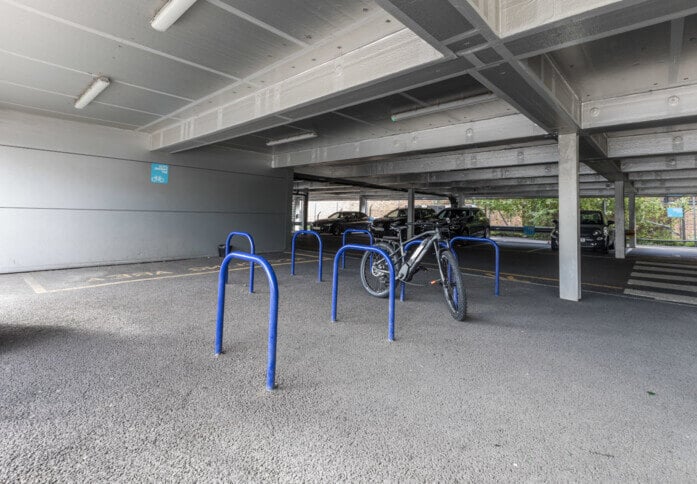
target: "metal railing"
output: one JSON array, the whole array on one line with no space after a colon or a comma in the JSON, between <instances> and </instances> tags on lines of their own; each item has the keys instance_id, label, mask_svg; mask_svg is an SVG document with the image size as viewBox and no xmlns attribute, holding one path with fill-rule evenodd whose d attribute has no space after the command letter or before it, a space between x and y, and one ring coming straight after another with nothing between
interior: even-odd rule
<instances>
[{"instance_id":1,"label":"metal railing","mask_svg":"<svg viewBox=\"0 0 697 484\"><path fill-rule=\"evenodd\" d=\"M497 243L490 239L486 238L482 238L463 236L457 236L450 239L450 247L457 260L457 255L454 250L453 244L457 241L471 241L485 243L493 246L495 254L495 278L494 295L499 296L500 263L500 249ZM458 265L459 267L459 260Z\"/></svg>"},{"instance_id":2,"label":"metal railing","mask_svg":"<svg viewBox=\"0 0 697 484\"><path fill-rule=\"evenodd\" d=\"M246 232L242 232L234 231L229 233L226 239L225 248L225 256L229 255L230 251L230 242L234 236L241 236L245 237L249 241L250 247L250 253L255 255L255 246L254 241L251 235ZM251 262L250 267L249 285L249 289L250 293L254 293L254 262ZM228 280L228 274L226 270L225 279L226 284Z\"/></svg>"},{"instance_id":3,"label":"metal railing","mask_svg":"<svg viewBox=\"0 0 697 484\"><path fill-rule=\"evenodd\" d=\"M218 300L215 345L215 354L219 356L222 352L224 319L226 280L228 266L233 259L243 260L252 263L256 262L264 268L268 279L270 295L269 312L269 331L267 349L266 389L270 391L275 388L276 348L278 312L278 284L275 272L267 260L260 256L248 253L233 251L226 256L221 265L218 284Z\"/></svg>"},{"instance_id":4,"label":"metal railing","mask_svg":"<svg viewBox=\"0 0 697 484\"><path fill-rule=\"evenodd\" d=\"M291 260L291 275L295 275L295 262L296 242L296 238L300 235L314 235L318 241L319 245L319 257L318 278L318 282L322 282L323 262L323 243L320 235L316 231L308 230L301 230L295 232L292 239Z\"/></svg>"},{"instance_id":5,"label":"metal railing","mask_svg":"<svg viewBox=\"0 0 697 484\"><path fill-rule=\"evenodd\" d=\"M371 247L374 243L374 238L369 230L361 229L345 229L342 235L342 246L346 246L347 234L354 233L359 233L368 235L370 242ZM345 270L345 262L346 256L345 252L342 256L341 268Z\"/></svg>"},{"instance_id":6,"label":"metal railing","mask_svg":"<svg viewBox=\"0 0 697 484\"><path fill-rule=\"evenodd\" d=\"M377 247L354 244L350 244L344 246L339 249L334 258L333 271L332 299L331 316L331 321L336 323L337 317L338 277L339 273L339 261L342 254L349 250L369 252L382 256L387 262L389 270L389 295L388 330L388 341L394 341L394 324L395 302L395 268L388 254L383 250Z\"/></svg>"}]
</instances>

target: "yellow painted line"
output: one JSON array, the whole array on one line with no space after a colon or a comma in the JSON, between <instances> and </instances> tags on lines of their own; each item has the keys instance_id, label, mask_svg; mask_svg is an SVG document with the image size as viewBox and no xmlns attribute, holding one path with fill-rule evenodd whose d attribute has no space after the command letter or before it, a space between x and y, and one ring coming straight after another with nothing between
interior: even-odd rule
<instances>
[{"instance_id":1,"label":"yellow painted line","mask_svg":"<svg viewBox=\"0 0 697 484\"><path fill-rule=\"evenodd\" d=\"M37 281L29 274L25 274L21 276L24 280L36 294L42 294L48 291Z\"/></svg>"},{"instance_id":2,"label":"yellow painted line","mask_svg":"<svg viewBox=\"0 0 697 484\"><path fill-rule=\"evenodd\" d=\"M35 289L35 293L53 293L73 291L85 289L118 285L137 282L179 278L219 273L219 269L215 271L209 271L189 273L138 279L117 281L113 282L89 285L74 287L49 290L43 289L43 292L39 292ZM248 270L248 267L229 268L229 272L237 271ZM313 262L317 262L318 258L313 260L296 261L296 264L299 264ZM290 265L290 262L285 263L276 263L275 266L285 266Z\"/></svg>"},{"instance_id":3,"label":"yellow painted line","mask_svg":"<svg viewBox=\"0 0 697 484\"><path fill-rule=\"evenodd\" d=\"M521 274L502 272L500 272L500 276L503 276L505 280L517 282L526 282L516 278L539 280L559 283L559 279L539 276L533 276ZM461 270L472 271L481 273L486 277L494 278L494 274L491 270L487 270L465 267L460 267ZM607 288L609 289L622 290L625 288L623 287L592 283L582 283L582 285ZM429 264L432 268L437 266Z\"/></svg>"}]
</instances>

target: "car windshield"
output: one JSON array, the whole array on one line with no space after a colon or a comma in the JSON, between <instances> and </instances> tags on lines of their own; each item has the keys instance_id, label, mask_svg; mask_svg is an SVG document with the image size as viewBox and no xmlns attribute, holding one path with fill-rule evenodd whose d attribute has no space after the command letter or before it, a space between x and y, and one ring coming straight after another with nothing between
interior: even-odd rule
<instances>
[{"instance_id":1,"label":"car windshield","mask_svg":"<svg viewBox=\"0 0 697 484\"><path fill-rule=\"evenodd\" d=\"M392 218L405 217L407 212L403 209L395 209L387 214L386 216L385 214L385 218Z\"/></svg>"},{"instance_id":2,"label":"car windshield","mask_svg":"<svg viewBox=\"0 0 697 484\"><path fill-rule=\"evenodd\" d=\"M342 216L342 212L335 212L327 217L327 219L332 220L334 220L339 218Z\"/></svg>"},{"instance_id":3,"label":"car windshield","mask_svg":"<svg viewBox=\"0 0 697 484\"><path fill-rule=\"evenodd\" d=\"M581 212L581 224L602 224L602 216L600 212Z\"/></svg>"}]
</instances>

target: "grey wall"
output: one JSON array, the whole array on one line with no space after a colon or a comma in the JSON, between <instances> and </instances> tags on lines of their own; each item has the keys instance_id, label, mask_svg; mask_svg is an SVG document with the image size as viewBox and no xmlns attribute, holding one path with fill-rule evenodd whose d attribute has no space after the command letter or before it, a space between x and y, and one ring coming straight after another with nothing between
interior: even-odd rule
<instances>
[{"instance_id":1,"label":"grey wall","mask_svg":"<svg viewBox=\"0 0 697 484\"><path fill-rule=\"evenodd\" d=\"M284 250L289 230L292 171L270 169L270 156L248 152L212 147L172 155L149 151L145 134L0 110L0 273L130 262L196 257L217 254L217 246L231 230L248 231L254 236L258 252ZM150 162L170 164L169 185L150 184Z\"/></svg>"}]
</instances>

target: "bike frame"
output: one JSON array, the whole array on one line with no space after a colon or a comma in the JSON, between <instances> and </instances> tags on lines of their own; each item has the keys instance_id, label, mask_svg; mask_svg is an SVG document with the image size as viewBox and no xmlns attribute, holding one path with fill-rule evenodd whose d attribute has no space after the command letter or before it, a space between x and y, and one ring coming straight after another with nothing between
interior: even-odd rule
<instances>
[{"instance_id":1,"label":"bike frame","mask_svg":"<svg viewBox=\"0 0 697 484\"><path fill-rule=\"evenodd\" d=\"M440 263L440 256L442 251L447 249L440 247L439 243L443 238L440 229L426 231L405 241L401 241L401 229L399 232L399 242L400 264L396 278L399 281L409 281L415 273L423 259L431 247L433 246L437 264L441 276L441 280L445 281L446 277ZM404 248L410 243L418 240L422 240L406 260L406 252Z\"/></svg>"}]
</instances>

